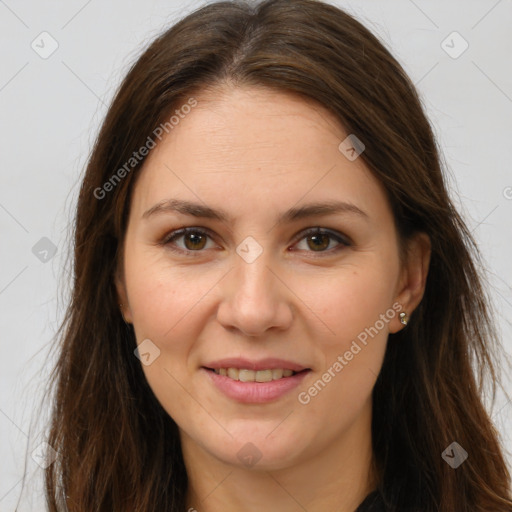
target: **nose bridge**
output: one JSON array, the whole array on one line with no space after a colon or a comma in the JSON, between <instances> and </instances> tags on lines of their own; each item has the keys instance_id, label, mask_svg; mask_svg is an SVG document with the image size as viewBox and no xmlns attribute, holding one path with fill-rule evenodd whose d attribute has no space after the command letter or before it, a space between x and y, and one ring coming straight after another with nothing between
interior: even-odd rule
<instances>
[{"instance_id":1,"label":"nose bridge","mask_svg":"<svg viewBox=\"0 0 512 512\"><path fill-rule=\"evenodd\" d=\"M275 277L270 269L275 266L275 259L272 254L267 240L260 239L260 243L250 235L237 246L236 251L235 268L233 274L236 283L235 288L235 298L239 301L243 302L239 305L243 307L245 303L257 302L260 308L271 308L275 298L276 288Z\"/></svg>"},{"instance_id":2,"label":"nose bridge","mask_svg":"<svg viewBox=\"0 0 512 512\"><path fill-rule=\"evenodd\" d=\"M279 272L276 259L268 247L251 237L247 237L236 249L232 272L230 272L229 283L225 288L218 314L218 319L226 327L235 327L246 334L258 335L272 327L283 327L290 321L291 316L282 284L275 274Z\"/></svg>"}]
</instances>

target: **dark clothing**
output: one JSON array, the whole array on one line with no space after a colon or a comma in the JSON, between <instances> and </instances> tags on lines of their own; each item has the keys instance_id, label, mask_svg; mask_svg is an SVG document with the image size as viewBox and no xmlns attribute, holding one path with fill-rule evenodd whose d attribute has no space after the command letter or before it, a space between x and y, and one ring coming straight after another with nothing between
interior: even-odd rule
<instances>
[{"instance_id":1,"label":"dark clothing","mask_svg":"<svg viewBox=\"0 0 512 512\"><path fill-rule=\"evenodd\" d=\"M380 494L378 491L374 491L369 494L359 506L355 512L385 512L384 503Z\"/></svg>"}]
</instances>

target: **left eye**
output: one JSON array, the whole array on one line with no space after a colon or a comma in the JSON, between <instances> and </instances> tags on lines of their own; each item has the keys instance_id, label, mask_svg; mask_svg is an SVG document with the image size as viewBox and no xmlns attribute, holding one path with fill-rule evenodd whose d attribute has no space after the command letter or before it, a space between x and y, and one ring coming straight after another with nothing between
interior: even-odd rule
<instances>
[{"instance_id":1,"label":"left eye","mask_svg":"<svg viewBox=\"0 0 512 512\"><path fill-rule=\"evenodd\" d=\"M349 246L350 244L347 239L339 234L321 229L322 228L313 228L302 234L301 240L305 239L308 247L315 249L312 252L329 252L325 250L329 247L331 241L334 240L339 244L332 250L336 251L340 249L344 246ZM321 249L318 251L316 249Z\"/></svg>"},{"instance_id":2,"label":"left eye","mask_svg":"<svg viewBox=\"0 0 512 512\"><path fill-rule=\"evenodd\" d=\"M201 252L201 250L206 248L207 239L213 237L210 233L201 229L195 228L185 228L172 232L166 236L161 243L176 252ZM328 249L333 239L339 244L333 250L338 250L344 246L349 246L350 242L340 234L318 228L313 228L301 234L299 241L305 240L309 249L314 249L307 252L330 252L332 248ZM185 247L181 247L175 242L183 237ZM299 248L299 250L308 250Z\"/></svg>"}]
</instances>

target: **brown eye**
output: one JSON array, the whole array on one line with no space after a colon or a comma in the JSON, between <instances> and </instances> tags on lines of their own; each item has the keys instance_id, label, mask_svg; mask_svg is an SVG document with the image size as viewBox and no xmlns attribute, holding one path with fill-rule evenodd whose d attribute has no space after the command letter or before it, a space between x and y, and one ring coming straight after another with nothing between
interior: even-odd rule
<instances>
[{"instance_id":1,"label":"brown eye","mask_svg":"<svg viewBox=\"0 0 512 512\"><path fill-rule=\"evenodd\" d=\"M328 253L335 252L351 244L349 240L340 234L323 230L320 228L314 228L302 234L300 241L306 240L306 248L301 249L299 246L299 250L304 250L307 252L321 253L325 252ZM328 248L333 240L338 244L331 248Z\"/></svg>"},{"instance_id":2,"label":"brown eye","mask_svg":"<svg viewBox=\"0 0 512 512\"><path fill-rule=\"evenodd\" d=\"M326 234L317 234L315 235L311 235L307 237L307 240L313 242L310 244L309 242L308 245L309 247L315 250L318 249L322 250L327 248L329 246L330 240L330 236Z\"/></svg>"},{"instance_id":3,"label":"brown eye","mask_svg":"<svg viewBox=\"0 0 512 512\"><path fill-rule=\"evenodd\" d=\"M165 237L160 243L176 253L201 253L205 249L212 248L207 246L208 240L213 238L211 234L203 229L193 228L183 228L172 232ZM351 243L347 238L336 232L325 231L320 228L314 228L302 233L301 243L306 239L306 247L298 249L310 253L333 253L343 248L351 245ZM337 244L333 247L329 247L333 241ZM179 239L183 239L183 243L177 243Z\"/></svg>"},{"instance_id":4,"label":"brown eye","mask_svg":"<svg viewBox=\"0 0 512 512\"><path fill-rule=\"evenodd\" d=\"M206 236L194 232L190 232L183 235L185 243L185 247L189 250L194 250L203 249L206 243Z\"/></svg>"},{"instance_id":5,"label":"brown eye","mask_svg":"<svg viewBox=\"0 0 512 512\"><path fill-rule=\"evenodd\" d=\"M176 252L200 252L205 249L209 238L211 238L210 234L203 230L195 228L185 228L173 232L168 235L162 240L161 244ZM183 238L183 243L178 245L177 241Z\"/></svg>"}]
</instances>

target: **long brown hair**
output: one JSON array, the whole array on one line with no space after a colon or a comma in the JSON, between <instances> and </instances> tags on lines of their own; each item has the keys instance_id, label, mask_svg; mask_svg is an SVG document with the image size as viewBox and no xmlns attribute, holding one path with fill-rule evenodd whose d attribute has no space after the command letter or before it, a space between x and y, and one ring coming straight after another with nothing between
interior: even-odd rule
<instances>
[{"instance_id":1,"label":"long brown hair","mask_svg":"<svg viewBox=\"0 0 512 512\"><path fill-rule=\"evenodd\" d=\"M224 84L264 87L313 99L330 110L349 134L354 133L366 146L361 158L387 191L401 242L421 230L429 235L433 247L425 295L406 329L389 336L386 356L373 393L373 449L379 489L389 511L456 512L512 511L510 478L496 431L483 404L487 382L493 398L498 380L497 344L489 304L478 271L481 261L470 233L451 203L443 176L440 152L414 86L392 54L363 25L337 7L316 0L269 0L261 2L226 1L209 4L189 15L160 35L133 64L114 98L91 153L79 195L74 235L73 292L60 332L59 358L52 375L53 407L49 444L58 452L58 459L45 471L47 499L50 511L185 511L186 475L176 424L156 400L133 353L136 346L133 328L122 320L113 281L125 233L130 196L145 158L127 167L135 151L144 146L157 127L193 94ZM443 460L442 453L454 440L469 452L469 458L455 470Z\"/></svg>"}]
</instances>

